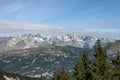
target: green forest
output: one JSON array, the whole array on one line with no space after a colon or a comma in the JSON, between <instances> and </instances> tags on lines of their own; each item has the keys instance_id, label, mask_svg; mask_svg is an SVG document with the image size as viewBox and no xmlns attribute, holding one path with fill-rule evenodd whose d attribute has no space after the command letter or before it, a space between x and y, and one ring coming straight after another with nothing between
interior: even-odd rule
<instances>
[{"instance_id":1,"label":"green forest","mask_svg":"<svg viewBox=\"0 0 120 80\"><path fill-rule=\"evenodd\" d=\"M74 67L73 69L74 69L73 73L71 74L67 71L69 70L64 70L63 68L63 70L59 72L55 72L54 75L53 80L120 80L120 53L118 52L116 59L109 61L108 60L107 51L101 46L100 41L98 38L97 44L98 45L94 47L95 54L94 55L94 60L92 61L89 60L89 55L88 57L87 53L84 54L82 58L83 59L78 58L77 62Z\"/></svg>"},{"instance_id":2,"label":"green forest","mask_svg":"<svg viewBox=\"0 0 120 80\"><path fill-rule=\"evenodd\" d=\"M110 62L108 59L107 50L103 47L102 47L99 38L97 41L97 44L94 48L95 53L94 56L94 60L91 61L89 58L88 53L84 53L82 57L83 58L79 58L78 56L77 62L76 62L74 67L72 71L72 73L67 70L63 67L61 71L57 71L53 73L53 78L49 80L120 80L120 52L118 51L116 58L111 60ZM46 78L41 75L41 77L39 78L34 78L23 76L18 75L10 73L7 73L3 71L0 71L0 80L6 80L3 77L3 75L8 75L6 76L17 78L18 76L20 80L47 80Z\"/></svg>"}]
</instances>

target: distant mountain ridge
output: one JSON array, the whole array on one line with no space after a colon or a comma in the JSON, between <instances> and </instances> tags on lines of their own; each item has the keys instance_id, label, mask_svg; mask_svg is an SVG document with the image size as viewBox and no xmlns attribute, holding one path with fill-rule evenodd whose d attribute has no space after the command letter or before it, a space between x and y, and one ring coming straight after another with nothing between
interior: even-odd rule
<instances>
[{"instance_id":1,"label":"distant mountain ridge","mask_svg":"<svg viewBox=\"0 0 120 80\"><path fill-rule=\"evenodd\" d=\"M69 72L71 72L78 57L82 57L82 56L85 52L88 53L90 60L94 59L93 58L94 50L93 48L88 48L84 47L84 48L68 46L59 46L51 44L52 45L42 47L38 46L33 48L26 48L24 49L22 48L18 50L6 51L0 52L0 69L10 72L22 75L32 76L36 77L40 77L40 74L47 77L47 78L51 78L53 75L53 73L54 71L62 69L63 65L64 67L64 68L69 70ZM108 39L104 39L104 38L100 40L103 42L105 42L101 44L107 43L104 48L111 52L107 52L112 54L109 55L108 53L109 56L109 59L114 58L114 47L117 52L116 48L117 49L119 49L120 44L120 41L114 42L113 42ZM15 39L15 45L19 46L20 45L19 42L21 41L22 41L23 36L19 36L18 39ZM86 41L90 39L91 41L91 37L82 37L81 40ZM54 37L52 38L47 38L43 37L42 39L46 40L55 39ZM34 38L32 35L31 39L24 37L23 42L25 38L26 39L30 40ZM12 40L14 40L15 37L12 37L8 42ZM71 36L70 40L72 38ZM8 40L6 39L5 39L6 41ZM17 40L18 42L16 42ZM111 50L113 51L110 51Z\"/></svg>"},{"instance_id":2,"label":"distant mountain ridge","mask_svg":"<svg viewBox=\"0 0 120 80\"><path fill-rule=\"evenodd\" d=\"M82 48L92 48L96 42L97 39L99 39L91 36L79 36L74 33L70 33L72 34L60 35L52 35L48 37L46 36L42 36L39 34L28 34L20 35L13 37L8 37L4 39L2 38L0 38L0 45L1 49L6 50L11 50L22 49L31 48L38 47L53 46L70 46ZM108 42L114 42L114 40L112 39L105 38L101 38L101 40L102 44L106 44Z\"/></svg>"}]
</instances>

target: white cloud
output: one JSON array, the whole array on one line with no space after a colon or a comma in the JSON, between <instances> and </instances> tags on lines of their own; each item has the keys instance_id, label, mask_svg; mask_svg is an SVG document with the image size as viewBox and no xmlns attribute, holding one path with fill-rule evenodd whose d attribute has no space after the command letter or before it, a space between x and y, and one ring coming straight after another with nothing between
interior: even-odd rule
<instances>
[{"instance_id":1,"label":"white cloud","mask_svg":"<svg viewBox=\"0 0 120 80\"><path fill-rule=\"evenodd\" d=\"M31 23L19 22L5 21L0 21L0 29L5 29L3 30L8 29L13 29L17 30L15 29L28 30L60 30L65 28L58 26L53 26L43 25L35 23Z\"/></svg>"},{"instance_id":2,"label":"white cloud","mask_svg":"<svg viewBox=\"0 0 120 80\"><path fill-rule=\"evenodd\" d=\"M91 35L95 36L99 37L97 36L108 37L113 37L118 38L119 33L115 34L117 33L105 32L95 31L94 29L92 30L87 29L87 30L78 29L72 28L67 28L60 26L55 26L43 25L36 23L19 22L8 21L0 21L0 36L5 36L14 35L18 34L17 35L21 34L30 33L39 33L44 35L45 33L45 35L58 34L62 34L75 33L81 35Z\"/></svg>"},{"instance_id":3,"label":"white cloud","mask_svg":"<svg viewBox=\"0 0 120 80\"><path fill-rule=\"evenodd\" d=\"M83 33L84 31L80 29L64 28L66 27L58 26L44 25L43 25L36 23L32 23L20 22L6 21L0 21L0 33L3 35L12 35L10 34L14 35L18 34L33 33L48 34L48 35L53 34L61 34L76 33L81 33L79 32Z\"/></svg>"},{"instance_id":4,"label":"white cloud","mask_svg":"<svg viewBox=\"0 0 120 80\"><path fill-rule=\"evenodd\" d=\"M89 28L105 28L103 29L110 28L115 28L120 29L120 23L85 23L81 25Z\"/></svg>"}]
</instances>

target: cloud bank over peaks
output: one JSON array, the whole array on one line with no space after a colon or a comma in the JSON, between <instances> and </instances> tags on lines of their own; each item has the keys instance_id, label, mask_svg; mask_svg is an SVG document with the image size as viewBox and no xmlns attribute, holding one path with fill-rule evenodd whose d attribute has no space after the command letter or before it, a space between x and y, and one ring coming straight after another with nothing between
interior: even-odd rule
<instances>
[{"instance_id":1,"label":"cloud bank over peaks","mask_svg":"<svg viewBox=\"0 0 120 80\"><path fill-rule=\"evenodd\" d=\"M44 23L44 25L37 23L20 22L10 21L0 21L0 36L11 36L23 34L34 33L38 33L44 35L60 34L77 33L75 34L82 35L91 35L99 37L113 37L117 38L119 34L120 33L105 32L101 32L99 29L98 31L93 28L92 30L92 28L88 28L89 26L84 29L76 28L72 28L74 27L70 28L62 26L58 26L46 25Z\"/></svg>"}]
</instances>

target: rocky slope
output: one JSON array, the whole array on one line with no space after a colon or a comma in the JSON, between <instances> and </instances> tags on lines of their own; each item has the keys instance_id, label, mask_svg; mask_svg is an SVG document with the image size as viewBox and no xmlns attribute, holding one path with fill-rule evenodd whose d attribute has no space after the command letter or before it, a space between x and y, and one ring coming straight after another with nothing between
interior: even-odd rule
<instances>
[{"instance_id":1,"label":"rocky slope","mask_svg":"<svg viewBox=\"0 0 120 80\"><path fill-rule=\"evenodd\" d=\"M42 80L40 78L36 78L25 76L20 75L12 73L10 73L0 70L0 80Z\"/></svg>"},{"instance_id":2,"label":"rocky slope","mask_svg":"<svg viewBox=\"0 0 120 80\"><path fill-rule=\"evenodd\" d=\"M119 51L120 53L120 40L116 40L115 42L110 42L106 44L106 49L107 49L109 54L115 54Z\"/></svg>"},{"instance_id":3,"label":"rocky slope","mask_svg":"<svg viewBox=\"0 0 120 80\"><path fill-rule=\"evenodd\" d=\"M53 35L48 37L39 35L40 34L34 34L36 35L30 34L25 34L23 35L19 35L14 37L8 38L4 40L0 40L0 44L1 50L8 50L6 51L10 50L23 49L30 48L39 47L54 46L70 46L82 48L92 48L98 38L95 38L91 36L79 36L75 34L59 35ZM107 43L108 42L112 42L115 40L109 39L101 38L101 41L103 45Z\"/></svg>"},{"instance_id":4,"label":"rocky slope","mask_svg":"<svg viewBox=\"0 0 120 80\"><path fill-rule=\"evenodd\" d=\"M2 53L0 53L0 69L11 72L23 75L34 76L39 77L42 72L43 77L44 76L47 76L49 78L51 77L54 72L54 71L59 70L61 70L63 66L66 70L67 68L70 72L73 68L74 64L75 64L77 59L79 56L82 57L82 55L84 52L85 51L91 52L91 50L87 49L78 48L74 47L42 47L40 48L35 48L20 50L9 51ZM93 53L89 53L91 59L93 58L91 54Z\"/></svg>"}]
</instances>

